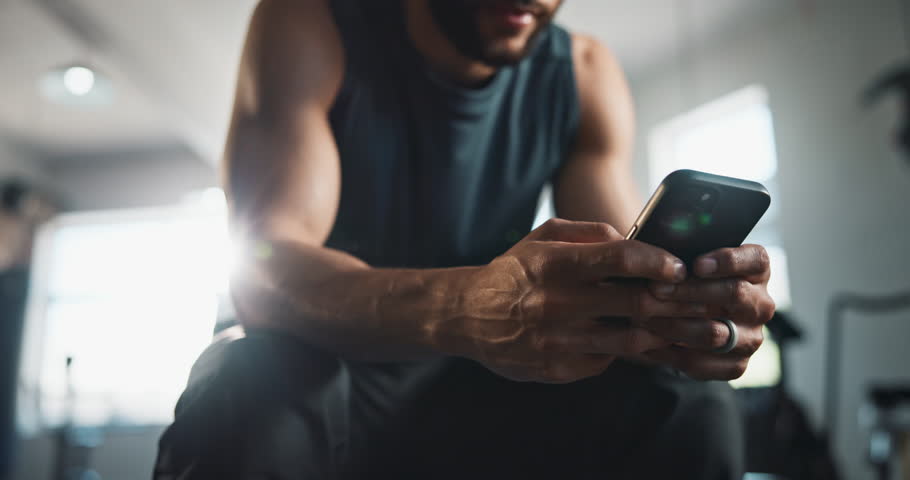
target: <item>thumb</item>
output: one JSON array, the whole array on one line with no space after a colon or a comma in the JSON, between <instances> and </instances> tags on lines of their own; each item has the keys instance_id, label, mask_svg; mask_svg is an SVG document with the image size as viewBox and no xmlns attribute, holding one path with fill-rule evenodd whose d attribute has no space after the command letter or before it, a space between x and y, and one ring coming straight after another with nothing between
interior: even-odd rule
<instances>
[{"instance_id":1,"label":"thumb","mask_svg":"<svg viewBox=\"0 0 910 480\"><path fill-rule=\"evenodd\" d=\"M525 239L537 241L549 241L575 243L597 243L621 240L625 237L609 224L600 222L582 222L553 218L543 224L528 235Z\"/></svg>"}]
</instances>

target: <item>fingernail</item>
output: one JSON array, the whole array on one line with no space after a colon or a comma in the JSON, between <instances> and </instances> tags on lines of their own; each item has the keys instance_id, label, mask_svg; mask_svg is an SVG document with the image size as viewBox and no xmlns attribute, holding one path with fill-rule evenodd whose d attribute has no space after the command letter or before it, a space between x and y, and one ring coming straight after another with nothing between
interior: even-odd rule
<instances>
[{"instance_id":1,"label":"fingernail","mask_svg":"<svg viewBox=\"0 0 910 480\"><path fill-rule=\"evenodd\" d=\"M717 270L717 260L710 257L698 259L696 266L696 273L701 276L704 276L712 274Z\"/></svg>"},{"instance_id":2,"label":"fingernail","mask_svg":"<svg viewBox=\"0 0 910 480\"><path fill-rule=\"evenodd\" d=\"M680 261L675 261L673 266L674 272L674 276L677 281L681 281L685 280L686 276L686 269L684 264Z\"/></svg>"},{"instance_id":3,"label":"fingernail","mask_svg":"<svg viewBox=\"0 0 910 480\"><path fill-rule=\"evenodd\" d=\"M657 284L654 288L654 293L660 297L668 297L674 293L676 286L672 284Z\"/></svg>"}]
</instances>

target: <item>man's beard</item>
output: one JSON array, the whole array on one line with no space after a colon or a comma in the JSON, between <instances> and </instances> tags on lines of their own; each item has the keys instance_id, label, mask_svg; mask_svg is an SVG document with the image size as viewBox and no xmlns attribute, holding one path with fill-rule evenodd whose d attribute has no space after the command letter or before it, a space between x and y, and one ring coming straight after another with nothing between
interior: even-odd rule
<instances>
[{"instance_id":1,"label":"man's beard","mask_svg":"<svg viewBox=\"0 0 910 480\"><path fill-rule=\"evenodd\" d=\"M454 46L458 52L467 57L495 67L516 64L528 55L536 44L540 34L550 22L553 17L537 18L538 23L534 31L529 37L521 52L502 51L496 50L484 40L478 28L477 22L479 11L488 0L429 0L430 10L435 22L446 37ZM532 4L534 0L515 0L516 4Z\"/></svg>"}]
</instances>

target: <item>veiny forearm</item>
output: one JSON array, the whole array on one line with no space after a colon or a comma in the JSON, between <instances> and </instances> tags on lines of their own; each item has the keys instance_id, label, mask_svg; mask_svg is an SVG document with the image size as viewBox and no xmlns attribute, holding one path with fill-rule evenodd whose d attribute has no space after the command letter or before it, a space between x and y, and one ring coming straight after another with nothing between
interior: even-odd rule
<instances>
[{"instance_id":1,"label":"veiny forearm","mask_svg":"<svg viewBox=\"0 0 910 480\"><path fill-rule=\"evenodd\" d=\"M367 361L402 361L426 358L442 354L436 342L437 330L440 326L453 324L464 315L464 292L472 274L478 269L472 267L429 270L384 269L372 268L356 258L341 251L299 242L260 241L232 279L232 291L241 322L248 327L280 330L298 336L315 345L347 357Z\"/></svg>"}]
</instances>

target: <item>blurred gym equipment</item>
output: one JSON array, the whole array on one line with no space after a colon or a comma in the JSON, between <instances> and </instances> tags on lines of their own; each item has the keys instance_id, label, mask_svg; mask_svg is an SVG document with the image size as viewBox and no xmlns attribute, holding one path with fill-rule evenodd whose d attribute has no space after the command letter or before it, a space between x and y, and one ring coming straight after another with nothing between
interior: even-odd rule
<instances>
[{"instance_id":1,"label":"blurred gym equipment","mask_svg":"<svg viewBox=\"0 0 910 480\"><path fill-rule=\"evenodd\" d=\"M867 392L867 403L861 412L862 426L869 430L868 459L875 468L880 479L887 480L891 478L892 467L897 463L905 479L910 477L910 455L907 451L910 434L910 382L903 384L870 387ZM851 311L867 315L893 313L910 310L910 290L882 296L851 294L841 294L834 297L829 306L828 326L829 338L827 347L825 411L828 434L832 439L837 437L837 417L841 401L840 394L841 369L843 362L843 336L846 312Z\"/></svg>"}]
</instances>

